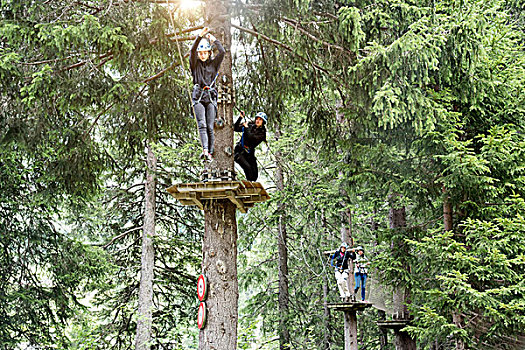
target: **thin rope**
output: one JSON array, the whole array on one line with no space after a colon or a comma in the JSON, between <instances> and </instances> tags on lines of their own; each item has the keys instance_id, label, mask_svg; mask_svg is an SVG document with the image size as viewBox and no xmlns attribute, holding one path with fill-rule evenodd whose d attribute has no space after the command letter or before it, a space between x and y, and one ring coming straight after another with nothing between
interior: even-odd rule
<instances>
[{"instance_id":1,"label":"thin rope","mask_svg":"<svg viewBox=\"0 0 525 350\"><path fill-rule=\"evenodd\" d=\"M190 102L191 108L195 122L196 122L197 130L197 135L199 136L198 124L196 116L196 114L194 106L192 102L191 94L187 86L185 86L185 89L187 93ZM179 41L177 37L175 37L175 40L177 45L180 62L182 67L183 67L183 71L186 70L185 63L185 62L182 55ZM175 29L175 23L173 17L173 10L172 12L169 4L169 0L166 0L166 5L168 9L170 19L171 23L173 29Z\"/></svg>"}]
</instances>

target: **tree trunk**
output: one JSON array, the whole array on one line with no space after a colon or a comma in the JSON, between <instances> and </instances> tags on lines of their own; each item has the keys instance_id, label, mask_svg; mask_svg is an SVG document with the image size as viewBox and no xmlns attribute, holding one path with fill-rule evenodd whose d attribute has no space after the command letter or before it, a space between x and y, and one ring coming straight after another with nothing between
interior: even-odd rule
<instances>
[{"instance_id":1,"label":"tree trunk","mask_svg":"<svg viewBox=\"0 0 525 350\"><path fill-rule=\"evenodd\" d=\"M323 337L324 343L323 350L330 350L330 310L328 307L329 283L329 278L327 273L323 273L323 308L324 312L323 323ZM328 227L325 214L323 209L321 209L321 219L323 231L327 238L329 237L328 231Z\"/></svg>"},{"instance_id":2,"label":"tree trunk","mask_svg":"<svg viewBox=\"0 0 525 350\"><path fill-rule=\"evenodd\" d=\"M453 231L453 218L452 205L450 201L450 197L446 194L446 190L443 186L443 192L445 195L443 202L443 216L444 220L443 222L445 231ZM459 312L455 310L452 314L453 323L458 327L462 329L463 325L462 318ZM465 342L461 339L456 339L456 350L465 350Z\"/></svg>"},{"instance_id":3,"label":"tree trunk","mask_svg":"<svg viewBox=\"0 0 525 350\"><path fill-rule=\"evenodd\" d=\"M344 332L345 346L345 350L358 350L357 333L357 318L355 309L350 311L344 311Z\"/></svg>"},{"instance_id":4,"label":"tree trunk","mask_svg":"<svg viewBox=\"0 0 525 350\"><path fill-rule=\"evenodd\" d=\"M329 289L328 284L328 280L326 274L323 273L323 307L324 311L323 326L324 348L325 350L329 350L330 348L329 332L330 316L330 312L328 306L328 293Z\"/></svg>"},{"instance_id":5,"label":"tree trunk","mask_svg":"<svg viewBox=\"0 0 525 350\"><path fill-rule=\"evenodd\" d=\"M288 269L287 240L287 229L286 224L283 220L284 203L280 203L280 208L278 234L279 275L279 293L278 297L279 309L279 342L281 350L285 350L290 349L290 337L287 322L289 311ZM276 154L277 169L276 167L276 185L278 190L282 192L284 189L284 178L282 166L282 156L280 150ZM281 137L279 126L277 124L275 131L275 133L277 140Z\"/></svg>"},{"instance_id":6,"label":"tree trunk","mask_svg":"<svg viewBox=\"0 0 525 350\"><path fill-rule=\"evenodd\" d=\"M380 349L383 350L387 349L388 339L388 330L382 327L380 329ZM378 310L378 315L380 320L386 320L386 312L382 310Z\"/></svg>"},{"instance_id":7,"label":"tree trunk","mask_svg":"<svg viewBox=\"0 0 525 350\"><path fill-rule=\"evenodd\" d=\"M157 160L155 155L152 150L150 142L147 143L147 167L146 174L145 197L144 221L142 243L141 266L141 276L139 288L138 303L138 312L137 329L135 341L135 350L147 350L151 349L152 331L153 291L154 265L154 255L153 238L155 235L155 193Z\"/></svg>"},{"instance_id":8,"label":"tree trunk","mask_svg":"<svg viewBox=\"0 0 525 350\"><path fill-rule=\"evenodd\" d=\"M206 302L207 310L207 322L204 328L199 333L199 350L236 350L238 311L238 286L236 261L237 257L237 227L235 215L236 208L229 200L209 201L205 208L205 232L202 249L203 259L202 271L207 277L209 285L209 290Z\"/></svg>"},{"instance_id":9,"label":"tree trunk","mask_svg":"<svg viewBox=\"0 0 525 350\"><path fill-rule=\"evenodd\" d=\"M209 291L206 302L207 310L207 320L206 324L199 334L199 350L237 350L238 292L237 261L237 236L236 207L230 200L215 200L206 202L204 209L205 221L205 229L202 250L202 271L208 279ZM231 32L231 24L229 14L230 0L210 0L206 2L205 15L206 24L210 27L215 36L221 41L226 51L225 57L222 63L217 81L223 91L231 93L232 81ZM233 101L223 96L218 102L217 118L221 118L225 124L224 128L215 128L215 149L214 160L211 164L212 169L234 172L234 166L232 153L233 145Z\"/></svg>"},{"instance_id":10,"label":"tree trunk","mask_svg":"<svg viewBox=\"0 0 525 350\"><path fill-rule=\"evenodd\" d=\"M461 315L459 311L456 311L452 313L453 322L457 327L462 328L463 328L463 320ZM465 350L466 348L464 341L461 339L456 339L456 350Z\"/></svg>"},{"instance_id":11,"label":"tree trunk","mask_svg":"<svg viewBox=\"0 0 525 350\"><path fill-rule=\"evenodd\" d=\"M389 197L390 203L389 220L391 229L401 229L406 227L406 209L400 202L401 196L398 194L393 194ZM409 319L409 315L407 305L409 302L409 290L407 290L405 286L399 286L398 290L394 290L394 318L397 319L405 320ZM396 350L416 350L416 342L407 333L396 329L394 332L395 336L394 343ZM404 247L392 247L395 249L407 249ZM405 266L405 269L409 270L409 266Z\"/></svg>"},{"instance_id":12,"label":"tree trunk","mask_svg":"<svg viewBox=\"0 0 525 350\"><path fill-rule=\"evenodd\" d=\"M444 230L446 231L450 231L453 229L453 225L452 206L450 201L450 197L446 196L443 203L443 210L444 226ZM445 189L443 189L443 192L445 192Z\"/></svg>"}]
</instances>

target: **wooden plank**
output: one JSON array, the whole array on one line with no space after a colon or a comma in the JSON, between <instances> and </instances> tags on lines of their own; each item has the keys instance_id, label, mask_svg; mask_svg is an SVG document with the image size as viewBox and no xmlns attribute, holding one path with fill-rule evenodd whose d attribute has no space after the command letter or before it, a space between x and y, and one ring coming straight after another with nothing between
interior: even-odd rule
<instances>
[{"instance_id":1,"label":"wooden plank","mask_svg":"<svg viewBox=\"0 0 525 350\"><path fill-rule=\"evenodd\" d=\"M233 191L226 191L226 195L237 207L242 213L246 213L247 211L243 203L243 202L238 199Z\"/></svg>"},{"instance_id":2,"label":"wooden plank","mask_svg":"<svg viewBox=\"0 0 525 350\"><path fill-rule=\"evenodd\" d=\"M268 197L262 196L252 196L244 200L244 202L245 204L250 203L254 204L255 203L263 202L269 199Z\"/></svg>"},{"instance_id":3,"label":"wooden plank","mask_svg":"<svg viewBox=\"0 0 525 350\"><path fill-rule=\"evenodd\" d=\"M366 302L350 302L348 303L333 303L327 304L327 307L333 309L337 311L356 311L365 309L372 306L372 303Z\"/></svg>"},{"instance_id":4,"label":"wooden plank","mask_svg":"<svg viewBox=\"0 0 525 350\"><path fill-rule=\"evenodd\" d=\"M170 194L184 205L196 205L199 209L203 210L203 201L207 200L228 199L233 202L242 213L247 213L248 208L253 207L255 203L263 202L269 199L270 197L260 183L244 181L214 181L212 182L187 183L170 186L167 190Z\"/></svg>"},{"instance_id":5,"label":"wooden plank","mask_svg":"<svg viewBox=\"0 0 525 350\"><path fill-rule=\"evenodd\" d=\"M382 328L393 329L401 329L407 326L410 322L409 320L383 320L375 322L377 325Z\"/></svg>"},{"instance_id":6,"label":"wooden plank","mask_svg":"<svg viewBox=\"0 0 525 350\"><path fill-rule=\"evenodd\" d=\"M203 210L203 204L200 200L200 194L195 192L191 192L189 198L190 196L190 200L192 200L199 209Z\"/></svg>"},{"instance_id":7,"label":"wooden plank","mask_svg":"<svg viewBox=\"0 0 525 350\"><path fill-rule=\"evenodd\" d=\"M178 192L177 185L172 185L174 186L170 186L167 190L170 194L173 194Z\"/></svg>"}]
</instances>

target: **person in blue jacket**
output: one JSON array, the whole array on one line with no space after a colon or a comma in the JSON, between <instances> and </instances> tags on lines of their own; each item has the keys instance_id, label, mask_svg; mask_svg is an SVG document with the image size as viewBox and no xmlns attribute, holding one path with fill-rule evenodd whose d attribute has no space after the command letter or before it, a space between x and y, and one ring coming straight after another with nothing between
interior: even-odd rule
<instances>
[{"instance_id":1,"label":"person in blue jacket","mask_svg":"<svg viewBox=\"0 0 525 350\"><path fill-rule=\"evenodd\" d=\"M234 148L234 161L240 165L243 170L248 181L256 181L258 177L258 172L257 159L255 156L255 149L261 142L266 141L266 124L269 117L263 112L257 112L254 122L249 122L243 121L245 113L241 112L241 115L234 124L234 131L238 132L242 132L241 138Z\"/></svg>"},{"instance_id":2,"label":"person in blue jacket","mask_svg":"<svg viewBox=\"0 0 525 350\"><path fill-rule=\"evenodd\" d=\"M194 86L192 94L192 98L193 106L198 127L200 140L203 150L201 157L210 162L213 160L214 146L214 124L217 112L217 95L216 82L219 69L225 55L225 51L221 43L209 32L209 28L205 27L197 37L190 51L190 67L193 79ZM211 42L215 45L218 51L216 56L212 58L212 49Z\"/></svg>"}]
</instances>

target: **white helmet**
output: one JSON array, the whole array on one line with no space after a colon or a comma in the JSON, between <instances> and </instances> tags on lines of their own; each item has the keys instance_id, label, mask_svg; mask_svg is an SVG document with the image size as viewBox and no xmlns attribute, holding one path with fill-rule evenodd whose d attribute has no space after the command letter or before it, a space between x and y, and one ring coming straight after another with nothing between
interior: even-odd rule
<instances>
[{"instance_id":1,"label":"white helmet","mask_svg":"<svg viewBox=\"0 0 525 350\"><path fill-rule=\"evenodd\" d=\"M340 246L341 249L341 247L348 248L348 244L346 242L342 242Z\"/></svg>"},{"instance_id":2,"label":"white helmet","mask_svg":"<svg viewBox=\"0 0 525 350\"><path fill-rule=\"evenodd\" d=\"M197 52L204 51L211 51L212 49L212 48L208 40L204 38L202 38L197 48Z\"/></svg>"}]
</instances>

